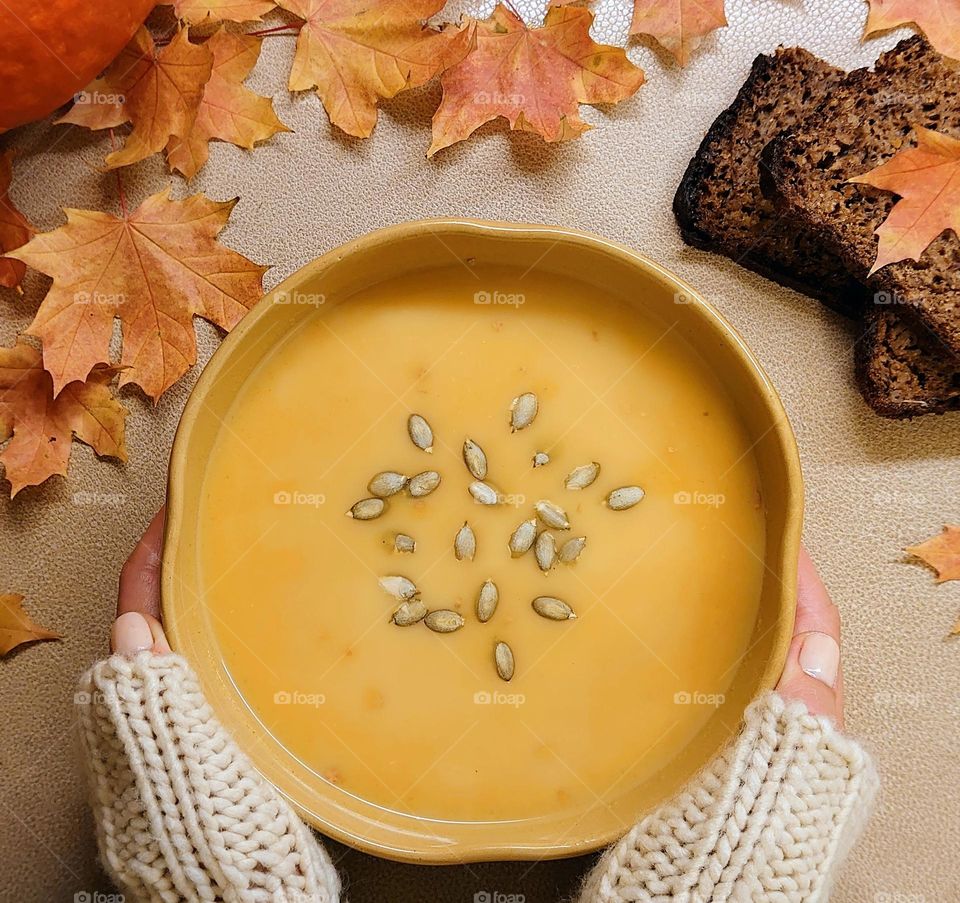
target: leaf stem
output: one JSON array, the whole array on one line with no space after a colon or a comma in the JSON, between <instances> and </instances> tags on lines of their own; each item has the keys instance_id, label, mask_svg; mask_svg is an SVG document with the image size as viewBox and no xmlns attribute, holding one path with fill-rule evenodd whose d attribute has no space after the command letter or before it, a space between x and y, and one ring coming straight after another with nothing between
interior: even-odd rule
<instances>
[{"instance_id":1,"label":"leaf stem","mask_svg":"<svg viewBox=\"0 0 960 903\"><path fill-rule=\"evenodd\" d=\"M274 27L246 33L251 36L263 36L275 34L288 30L291 37L295 34L299 34L302 26L287 24Z\"/></svg>"}]
</instances>

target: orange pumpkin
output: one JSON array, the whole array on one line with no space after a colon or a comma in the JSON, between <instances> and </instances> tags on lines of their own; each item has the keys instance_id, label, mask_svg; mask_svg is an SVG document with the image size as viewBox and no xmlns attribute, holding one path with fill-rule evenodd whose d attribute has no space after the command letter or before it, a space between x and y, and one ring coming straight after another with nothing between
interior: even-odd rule
<instances>
[{"instance_id":1,"label":"orange pumpkin","mask_svg":"<svg viewBox=\"0 0 960 903\"><path fill-rule=\"evenodd\" d=\"M8 3L0 2L0 131L39 119L49 114L81 90L114 59L149 13L157 0L16 0Z\"/></svg>"}]
</instances>

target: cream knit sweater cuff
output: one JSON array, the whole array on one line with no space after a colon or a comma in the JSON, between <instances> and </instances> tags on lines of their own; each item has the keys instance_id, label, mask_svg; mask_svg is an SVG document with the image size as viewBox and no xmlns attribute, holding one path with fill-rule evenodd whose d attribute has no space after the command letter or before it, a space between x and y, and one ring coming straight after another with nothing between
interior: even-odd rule
<instances>
[{"instance_id":1,"label":"cream knit sweater cuff","mask_svg":"<svg viewBox=\"0 0 960 903\"><path fill-rule=\"evenodd\" d=\"M588 877L580 896L581 903L623 903L640 900L661 903L820 903L827 900L837 866L859 834L867 818L879 782L867 753L855 742L839 733L827 719L810 715L802 703L788 702L771 692L749 706L741 734L681 794L644 819L604 855Z\"/></svg>"},{"instance_id":2,"label":"cream knit sweater cuff","mask_svg":"<svg viewBox=\"0 0 960 903\"><path fill-rule=\"evenodd\" d=\"M282 797L256 772L212 714L191 668L180 656L142 653L131 659L116 655L95 665L81 679L77 701L82 740L88 755L99 849L104 866L128 902L225 901L237 903L331 903L339 898L339 881L329 858Z\"/></svg>"}]
</instances>

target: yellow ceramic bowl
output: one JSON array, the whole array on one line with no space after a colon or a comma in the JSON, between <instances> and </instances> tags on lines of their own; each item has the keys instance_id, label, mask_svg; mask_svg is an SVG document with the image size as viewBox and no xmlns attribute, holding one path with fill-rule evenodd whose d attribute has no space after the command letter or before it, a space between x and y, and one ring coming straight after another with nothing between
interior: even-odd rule
<instances>
[{"instance_id":1,"label":"yellow ceramic bowl","mask_svg":"<svg viewBox=\"0 0 960 903\"><path fill-rule=\"evenodd\" d=\"M172 451L162 589L164 621L174 647L194 664L214 710L261 772L321 831L371 853L400 860L430 863L557 857L589 852L613 841L630 823L681 786L729 739L751 697L775 684L784 664L794 621L797 564L802 518L802 482L795 440L779 398L758 363L734 329L686 283L638 253L595 236L561 228L450 219L413 222L380 230L332 251L293 274L264 299L226 339L204 371L186 407ZM279 744L244 703L226 669L209 617L202 604L203 581L196 551L203 476L227 410L266 352L316 311L309 305L269 303L281 293L344 297L371 283L450 262L449 254L469 264L486 263L526 269L537 265L622 295L673 326L705 361L734 401L756 458L766 516L766 546L759 612L747 650L723 702L681 754L654 777L630 788L608 805L508 821L463 821L428 819L371 804L324 781Z\"/></svg>"}]
</instances>

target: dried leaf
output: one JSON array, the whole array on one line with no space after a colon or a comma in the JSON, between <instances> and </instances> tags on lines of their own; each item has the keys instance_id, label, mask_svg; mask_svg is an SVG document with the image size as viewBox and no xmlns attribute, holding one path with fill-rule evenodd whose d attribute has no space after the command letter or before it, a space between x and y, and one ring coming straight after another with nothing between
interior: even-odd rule
<instances>
[{"instance_id":1,"label":"dried leaf","mask_svg":"<svg viewBox=\"0 0 960 903\"><path fill-rule=\"evenodd\" d=\"M173 0L174 11L177 17L191 24L198 24L208 21L228 21L237 22L260 21L262 16L276 8L276 4L270 0Z\"/></svg>"},{"instance_id":2,"label":"dried leaf","mask_svg":"<svg viewBox=\"0 0 960 903\"><path fill-rule=\"evenodd\" d=\"M89 445L100 455L126 460L124 441L125 409L108 388L116 371L109 367L96 367L85 382L72 382L54 399L52 378L43 367L40 350L20 339L13 348L0 348L0 442L11 440L0 455L0 463L4 463L6 479L11 483L11 498L26 486L37 485L55 474L66 474L73 436Z\"/></svg>"},{"instance_id":3,"label":"dried leaf","mask_svg":"<svg viewBox=\"0 0 960 903\"><path fill-rule=\"evenodd\" d=\"M60 635L47 630L34 623L22 608L23 596L18 594L0 594L0 656L4 656L17 647L25 643L39 641L60 639Z\"/></svg>"},{"instance_id":4,"label":"dried leaf","mask_svg":"<svg viewBox=\"0 0 960 903\"><path fill-rule=\"evenodd\" d=\"M878 255L871 274L888 264L909 258L917 261L932 241L949 228L960 235L960 140L928 129L916 127L917 146L902 150L889 160L867 173L849 180L900 195L887 218L876 230L879 240Z\"/></svg>"},{"instance_id":5,"label":"dried leaf","mask_svg":"<svg viewBox=\"0 0 960 903\"><path fill-rule=\"evenodd\" d=\"M630 33L650 36L670 52L681 66L688 64L691 54L701 43L708 33L727 24L724 9L724 0L634 0L634 10Z\"/></svg>"},{"instance_id":6,"label":"dried leaf","mask_svg":"<svg viewBox=\"0 0 960 903\"><path fill-rule=\"evenodd\" d=\"M281 131L290 131L274 114L271 100L256 94L241 84L254 67L259 56L262 39L254 36L230 33L221 29L212 35L206 45L213 57L213 68L193 122L185 134L172 137L166 147L169 166L190 180L204 164L208 156L208 142L215 139L225 141L247 149Z\"/></svg>"},{"instance_id":7,"label":"dried leaf","mask_svg":"<svg viewBox=\"0 0 960 903\"><path fill-rule=\"evenodd\" d=\"M13 255L53 278L53 283L28 331L43 340L43 360L58 393L73 380L83 380L96 364L108 361L114 318L119 317L122 325L121 384L135 383L155 400L196 361L196 344L193 317L198 315L229 331L262 295L262 276L266 269L218 243L216 238L227 222L237 199L218 203L199 193L180 201L170 200L169 189L146 199L136 210L118 217L99 211L65 209L68 223L50 232L37 235Z\"/></svg>"},{"instance_id":8,"label":"dried leaf","mask_svg":"<svg viewBox=\"0 0 960 903\"><path fill-rule=\"evenodd\" d=\"M583 7L563 6L549 8L543 27L531 28L504 6L498 6L490 19L475 23L475 46L465 58L442 74L443 98L433 120L433 141L427 156L466 138L482 124L502 116L507 119L512 129L536 132L549 142L573 139L590 128L579 116L579 103L615 103L634 94L644 82L642 70L630 63L623 49L595 43L588 35L593 16Z\"/></svg>"},{"instance_id":9,"label":"dried leaf","mask_svg":"<svg viewBox=\"0 0 960 903\"><path fill-rule=\"evenodd\" d=\"M9 190L12 179L12 169L13 151L0 153L0 255L22 246L34 232L26 219L14 205L9 196ZM18 288L22 280L25 270L24 263L15 260L5 258L0 260L0 285L10 288Z\"/></svg>"},{"instance_id":10,"label":"dried leaf","mask_svg":"<svg viewBox=\"0 0 960 903\"><path fill-rule=\"evenodd\" d=\"M122 95L104 77L96 79L75 96L74 103L65 115L55 120L55 124L73 124L96 130L119 126L129 121L125 108Z\"/></svg>"},{"instance_id":11,"label":"dried leaf","mask_svg":"<svg viewBox=\"0 0 960 903\"><path fill-rule=\"evenodd\" d=\"M955 59L960 59L960 0L869 0L870 9L864 33L865 37L906 24L913 24L921 29L934 47L941 53Z\"/></svg>"},{"instance_id":12,"label":"dried leaf","mask_svg":"<svg viewBox=\"0 0 960 903\"><path fill-rule=\"evenodd\" d=\"M918 545L909 547L905 550L910 554L918 558L935 570L938 575L936 582L940 583L951 580L960 580L960 526L954 525L946 525L940 534Z\"/></svg>"},{"instance_id":13,"label":"dried leaf","mask_svg":"<svg viewBox=\"0 0 960 903\"><path fill-rule=\"evenodd\" d=\"M296 54L289 79L289 89L295 91L315 89L332 123L354 137L369 137L376 123L378 102L425 83L462 57L469 47L469 31L449 26L439 32L422 24L444 7L444 0L383 0L374 4L361 0L279 0L280 6L304 20L297 42Z\"/></svg>"}]
</instances>

